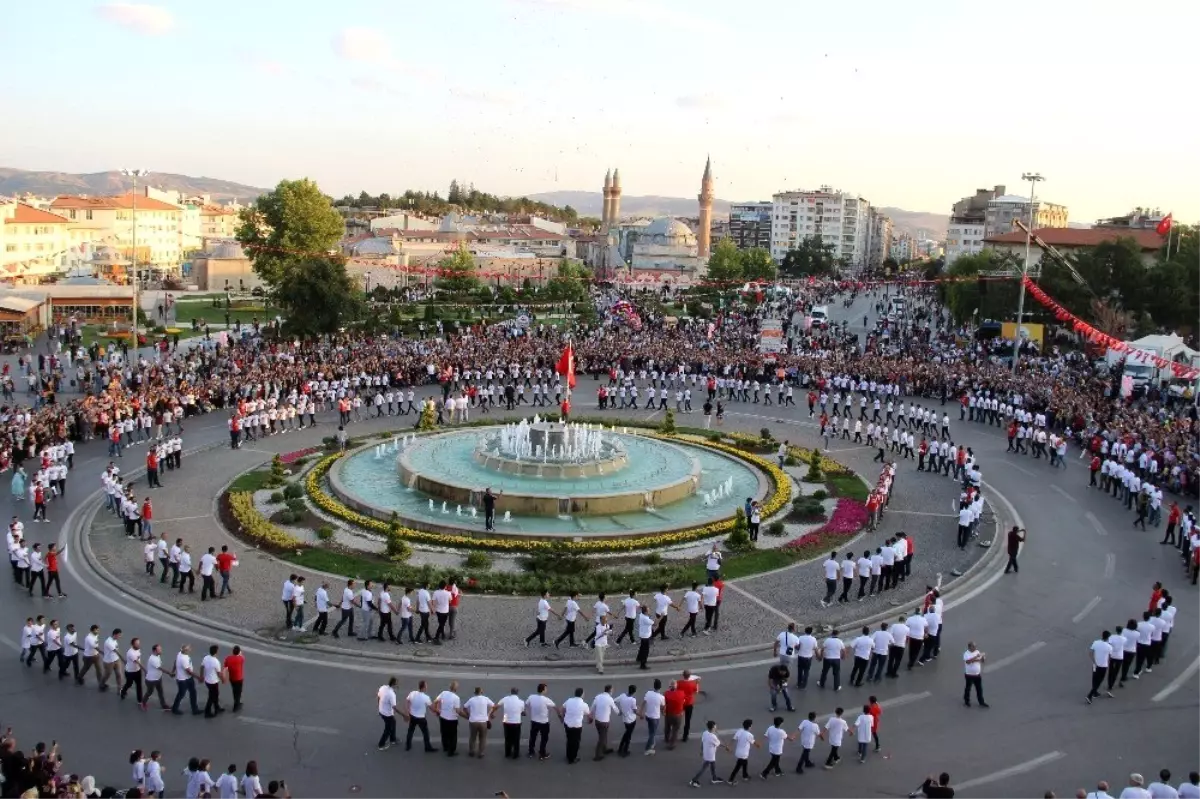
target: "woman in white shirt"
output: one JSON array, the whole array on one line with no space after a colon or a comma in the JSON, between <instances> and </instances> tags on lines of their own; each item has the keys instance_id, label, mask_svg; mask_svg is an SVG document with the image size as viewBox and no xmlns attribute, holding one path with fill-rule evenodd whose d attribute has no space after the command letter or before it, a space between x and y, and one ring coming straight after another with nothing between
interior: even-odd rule
<instances>
[{"instance_id":1,"label":"woman in white shirt","mask_svg":"<svg viewBox=\"0 0 1200 799\"><path fill-rule=\"evenodd\" d=\"M161 753L157 750L151 752L149 760L144 763L145 784L144 789L146 793L155 795L160 799L164 797L165 787L162 777Z\"/></svg>"},{"instance_id":2,"label":"woman in white shirt","mask_svg":"<svg viewBox=\"0 0 1200 799\"><path fill-rule=\"evenodd\" d=\"M132 767L132 776L133 786L137 787L144 792L146 788L145 784L146 780L146 760L143 755L143 751L139 749L134 749L130 755L130 763Z\"/></svg>"},{"instance_id":3,"label":"woman in white shirt","mask_svg":"<svg viewBox=\"0 0 1200 799\"><path fill-rule=\"evenodd\" d=\"M258 772L257 762L255 760L247 761L245 772L241 782L241 790L243 795L249 799L253 799L263 794Z\"/></svg>"}]
</instances>

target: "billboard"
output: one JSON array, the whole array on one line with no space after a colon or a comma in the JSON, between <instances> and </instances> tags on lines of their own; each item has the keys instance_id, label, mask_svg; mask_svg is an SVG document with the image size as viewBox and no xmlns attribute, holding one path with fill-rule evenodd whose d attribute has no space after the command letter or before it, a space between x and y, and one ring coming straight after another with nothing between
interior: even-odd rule
<instances>
[{"instance_id":1,"label":"billboard","mask_svg":"<svg viewBox=\"0 0 1200 799\"><path fill-rule=\"evenodd\" d=\"M1024 340L1031 340L1037 343L1039 350L1043 349L1044 345L1044 326L1039 323L1027 323L1021 326L1021 338ZM1017 328L1015 322L1003 322L1001 328L1001 336L1006 339L1016 339L1017 335Z\"/></svg>"},{"instance_id":2,"label":"billboard","mask_svg":"<svg viewBox=\"0 0 1200 799\"><path fill-rule=\"evenodd\" d=\"M759 351L765 353L777 353L784 350L783 327L781 319L768 319L761 321Z\"/></svg>"}]
</instances>

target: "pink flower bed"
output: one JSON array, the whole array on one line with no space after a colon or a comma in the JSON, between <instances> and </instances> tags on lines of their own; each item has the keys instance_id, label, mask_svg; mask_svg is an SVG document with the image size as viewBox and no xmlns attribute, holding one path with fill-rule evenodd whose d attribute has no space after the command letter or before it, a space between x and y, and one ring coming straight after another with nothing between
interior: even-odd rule
<instances>
[{"instance_id":1,"label":"pink flower bed","mask_svg":"<svg viewBox=\"0 0 1200 799\"><path fill-rule=\"evenodd\" d=\"M281 462L286 465L292 463L301 458L317 453L322 452L322 449L318 447L312 447L287 453L280 455Z\"/></svg>"},{"instance_id":2,"label":"pink flower bed","mask_svg":"<svg viewBox=\"0 0 1200 799\"><path fill-rule=\"evenodd\" d=\"M828 538L839 536L847 536L855 534L867 524L868 516L865 504L857 500L849 498L839 498L833 514L827 522L816 529L786 544L783 548L789 550L804 550L823 545Z\"/></svg>"}]
</instances>

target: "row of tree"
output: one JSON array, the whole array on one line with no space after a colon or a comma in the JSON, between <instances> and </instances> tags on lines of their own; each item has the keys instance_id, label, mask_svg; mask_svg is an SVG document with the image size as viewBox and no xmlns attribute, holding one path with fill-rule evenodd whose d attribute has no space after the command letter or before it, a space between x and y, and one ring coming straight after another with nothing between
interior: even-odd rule
<instances>
[{"instance_id":1,"label":"row of tree","mask_svg":"<svg viewBox=\"0 0 1200 799\"><path fill-rule=\"evenodd\" d=\"M523 197L502 197L477 190L473 184L461 184L456 180L452 180L445 199L437 191L431 192L408 190L397 196L384 193L374 196L362 191L357 197L346 195L335 203L339 206L405 210L424 215L441 216L454 211L473 213L529 214L559 221L573 226L580 222L578 211L569 205L561 207Z\"/></svg>"},{"instance_id":2,"label":"row of tree","mask_svg":"<svg viewBox=\"0 0 1200 799\"><path fill-rule=\"evenodd\" d=\"M1050 256L1042 255L1037 282L1046 292L1074 314L1113 336L1139 336L1159 331L1195 330L1200 316L1200 237L1195 227L1172 233L1173 248L1168 259L1164 249L1148 260L1133 238L1122 238L1065 256L1083 282L1077 281L1068 268ZM1019 285L1016 280L978 280L979 274L1007 269L1019 274L1024 257L988 251L958 258L944 271L945 276L959 280L939 284L947 307L956 320L963 323L974 317L1000 320L1014 318L1018 300ZM1025 302L1034 319L1046 317L1044 310Z\"/></svg>"}]
</instances>

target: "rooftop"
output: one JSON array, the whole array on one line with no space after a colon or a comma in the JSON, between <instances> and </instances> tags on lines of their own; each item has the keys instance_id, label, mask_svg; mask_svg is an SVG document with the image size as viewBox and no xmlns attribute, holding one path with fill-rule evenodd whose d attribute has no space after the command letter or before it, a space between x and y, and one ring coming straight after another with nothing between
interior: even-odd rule
<instances>
[{"instance_id":1,"label":"rooftop","mask_svg":"<svg viewBox=\"0 0 1200 799\"><path fill-rule=\"evenodd\" d=\"M1159 235L1152 229L1076 228L1037 228L1032 232L1048 245L1059 247L1093 247L1103 243L1115 241L1122 238L1131 238L1144 250L1157 250L1163 246L1165 238ZM987 237L984 243L999 244L1024 244L1026 235L1022 230L1015 231Z\"/></svg>"},{"instance_id":2,"label":"rooftop","mask_svg":"<svg viewBox=\"0 0 1200 799\"><path fill-rule=\"evenodd\" d=\"M60 195L52 201L51 208L57 209L129 210L135 208L135 196L130 192L122 195L99 197L94 197L74 195ZM142 211L181 211L179 206L144 196L136 196L136 209Z\"/></svg>"},{"instance_id":3,"label":"rooftop","mask_svg":"<svg viewBox=\"0 0 1200 799\"><path fill-rule=\"evenodd\" d=\"M13 216L5 218L5 224L66 224L69 220L56 214L45 211L24 203L16 203Z\"/></svg>"}]
</instances>

